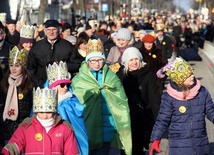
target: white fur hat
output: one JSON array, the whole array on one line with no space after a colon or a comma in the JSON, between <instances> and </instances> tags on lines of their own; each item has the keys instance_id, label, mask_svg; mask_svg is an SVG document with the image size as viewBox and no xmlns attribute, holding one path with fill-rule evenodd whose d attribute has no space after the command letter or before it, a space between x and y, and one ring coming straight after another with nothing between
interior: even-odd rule
<instances>
[{"instance_id":1,"label":"white fur hat","mask_svg":"<svg viewBox=\"0 0 214 155\"><path fill-rule=\"evenodd\" d=\"M130 47L128 48L123 52L122 59L122 63L125 67L127 65L128 61L134 58L138 58L140 61L141 63L142 61L142 65L143 65L147 64L143 61L143 56L142 55L138 49L134 47Z\"/></svg>"}]
</instances>

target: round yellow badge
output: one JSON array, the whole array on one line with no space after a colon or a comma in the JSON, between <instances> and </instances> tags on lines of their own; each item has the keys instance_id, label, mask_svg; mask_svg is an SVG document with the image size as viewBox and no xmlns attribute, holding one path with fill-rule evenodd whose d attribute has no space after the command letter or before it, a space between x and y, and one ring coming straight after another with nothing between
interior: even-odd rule
<instances>
[{"instance_id":1,"label":"round yellow badge","mask_svg":"<svg viewBox=\"0 0 214 155\"><path fill-rule=\"evenodd\" d=\"M18 94L18 98L19 100L23 99L24 95L21 93Z\"/></svg>"},{"instance_id":2,"label":"round yellow badge","mask_svg":"<svg viewBox=\"0 0 214 155\"><path fill-rule=\"evenodd\" d=\"M186 111L186 107L185 106L181 106L180 105L179 110L181 113L185 113Z\"/></svg>"},{"instance_id":3,"label":"round yellow badge","mask_svg":"<svg viewBox=\"0 0 214 155\"><path fill-rule=\"evenodd\" d=\"M165 42L161 43L164 45L167 43Z\"/></svg>"},{"instance_id":4,"label":"round yellow badge","mask_svg":"<svg viewBox=\"0 0 214 155\"><path fill-rule=\"evenodd\" d=\"M5 69L5 64L1 64L1 68L4 69Z\"/></svg>"},{"instance_id":5,"label":"round yellow badge","mask_svg":"<svg viewBox=\"0 0 214 155\"><path fill-rule=\"evenodd\" d=\"M37 133L35 136L35 138L37 141L41 141L42 139L42 134L41 133Z\"/></svg>"},{"instance_id":6,"label":"round yellow badge","mask_svg":"<svg viewBox=\"0 0 214 155\"><path fill-rule=\"evenodd\" d=\"M154 54L151 56L154 58L156 58L156 55Z\"/></svg>"}]
</instances>

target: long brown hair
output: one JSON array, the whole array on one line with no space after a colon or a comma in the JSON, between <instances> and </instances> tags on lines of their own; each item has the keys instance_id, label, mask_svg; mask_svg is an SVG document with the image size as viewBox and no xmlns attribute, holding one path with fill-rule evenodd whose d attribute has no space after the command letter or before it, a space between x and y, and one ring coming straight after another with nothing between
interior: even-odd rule
<instances>
[{"instance_id":1,"label":"long brown hair","mask_svg":"<svg viewBox=\"0 0 214 155\"><path fill-rule=\"evenodd\" d=\"M23 77L22 81L18 88L18 91L24 93L22 94L27 94L28 92L32 90L33 86L33 81L31 72L24 67L22 65L21 73ZM8 69L8 70L1 82L1 88L2 88L4 93L7 93L9 85L8 80L10 73L10 69Z\"/></svg>"}]
</instances>

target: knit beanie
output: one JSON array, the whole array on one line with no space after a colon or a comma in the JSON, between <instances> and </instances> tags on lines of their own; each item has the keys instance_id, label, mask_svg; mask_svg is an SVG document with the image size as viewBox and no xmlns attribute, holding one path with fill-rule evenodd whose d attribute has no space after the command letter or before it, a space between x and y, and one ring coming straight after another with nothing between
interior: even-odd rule
<instances>
[{"instance_id":1,"label":"knit beanie","mask_svg":"<svg viewBox=\"0 0 214 155\"><path fill-rule=\"evenodd\" d=\"M155 37L149 34L145 35L142 39L142 43L143 42L146 43L144 42L150 43L154 43L155 41Z\"/></svg>"},{"instance_id":2,"label":"knit beanie","mask_svg":"<svg viewBox=\"0 0 214 155\"><path fill-rule=\"evenodd\" d=\"M134 58L138 58L140 61L141 63L142 61L142 65L145 65L146 64L143 60L142 54L140 52L137 48L133 47L131 47L127 48L123 53L122 58L122 63L125 67L127 65L128 61Z\"/></svg>"},{"instance_id":3,"label":"knit beanie","mask_svg":"<svg viewBox=\"0 0 214 155\"><path fill-rule=\"evenodd\" d=\"M116 35L117 39L131 40L131 32L126 28L122 28L120 29L119 29Z\"/></svg>"}]
</instances>

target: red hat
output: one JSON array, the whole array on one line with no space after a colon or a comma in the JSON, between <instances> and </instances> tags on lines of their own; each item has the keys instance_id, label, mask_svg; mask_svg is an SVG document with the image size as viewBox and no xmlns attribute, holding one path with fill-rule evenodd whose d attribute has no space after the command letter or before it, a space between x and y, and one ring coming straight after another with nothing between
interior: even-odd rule
<instances>
[{"instance_id":1,"label":"red hat","mask_svg":"<svg viewBox=\"0 0 214 155\"><path fill-rule=\"evenodd\" d=\"M146 43L144 42L154 43L155 41L155 37L149 34L145 35L142 39L142 43L143 42Z\"/></svg>"}]
</instances>

